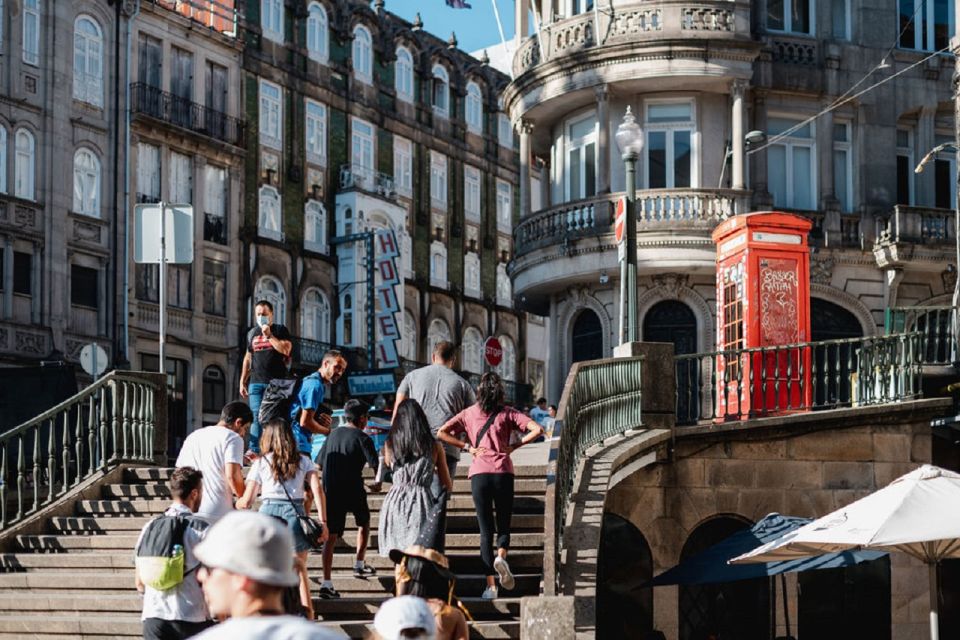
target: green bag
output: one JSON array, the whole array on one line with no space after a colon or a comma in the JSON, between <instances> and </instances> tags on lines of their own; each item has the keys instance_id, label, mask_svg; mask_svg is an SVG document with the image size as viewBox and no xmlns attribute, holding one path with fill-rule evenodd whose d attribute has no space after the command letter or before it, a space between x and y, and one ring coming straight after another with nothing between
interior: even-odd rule
<instances>
[{"instance_id":1,"label":"green bag","mask_svg":"<svg viewBox=\"0 0 960 640\"><path fill-rule=\"evenodd\" d=\"M146 585L158 591L165 591L175 587L183 582L185 576L197 568L193 567L187 572L185 565L184 536L187 528L203 522L187 516L162 516L155 519L148 524L136 550L135 562L141 581Z\"/></svg>"}]
</instances>

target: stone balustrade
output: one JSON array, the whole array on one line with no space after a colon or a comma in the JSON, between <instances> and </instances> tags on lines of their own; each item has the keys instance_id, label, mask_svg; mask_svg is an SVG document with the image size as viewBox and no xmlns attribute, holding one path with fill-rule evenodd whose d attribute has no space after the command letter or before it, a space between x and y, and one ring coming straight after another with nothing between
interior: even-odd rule
<instances>
[{"instance_id":1,"label":"stone balustrade","mask_svg":"<svg viewBox=\"0 0 960 640\"><path fill-rule=\"evenodd\" d=\"M925 244L954 244L956 240L955 229L954 210L937 208L902 205L896 205L891 215L880 228L878 244L891 244L901 242L907 242Z\"/></svg>"}]
</instances>

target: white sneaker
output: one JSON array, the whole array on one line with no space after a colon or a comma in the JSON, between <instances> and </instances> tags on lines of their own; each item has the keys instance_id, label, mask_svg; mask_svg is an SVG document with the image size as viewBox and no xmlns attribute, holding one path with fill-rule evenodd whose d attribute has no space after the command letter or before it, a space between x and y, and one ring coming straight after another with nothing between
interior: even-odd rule
<instances>
[{"instance_id":1,"label":"white sneaker","mask_svg":"<svg viewBox=\"0 0 960 640\"><path fill-rule=\"evenodd\" d=\"M498 595L497 588L493 586L488 586L482 594L481 598L485 600L491 600L496 599Z\"/></svg>"},{"instance_id":2,"label":"white sneaker","mask_svg":"<svg viewBox=\"0 0 960 640\"><path fill-rule=\"evenodd\" d=\"M508 590L512 590L515 586L515 580L513 575L507 562L504 558L498 556L493 563L493 567L498 574L501 586Z\"/></svg>"}]
</instances>

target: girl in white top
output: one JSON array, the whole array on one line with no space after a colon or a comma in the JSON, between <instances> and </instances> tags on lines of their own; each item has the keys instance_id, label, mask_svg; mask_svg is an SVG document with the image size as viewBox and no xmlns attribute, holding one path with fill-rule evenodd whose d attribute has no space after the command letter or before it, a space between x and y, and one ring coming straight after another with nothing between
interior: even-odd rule
<instances>
[{"instance_id":1,"label":"girl in white top","mask_svg":"<svg viewBox=\"0 0 960 640\"><path fill-rule=\"evenodd\" d=\"M300 577L300 592L301 602L312 621L314 615L306 567L306 561L311 545L304 534L297 516L306 513L304 507L305 483L309 484L323 531L321 542L327 539L325 520L325 496L315 464L307 457L300 454L291 430L284 419L274 419L264 424L260 444L261 456L253 464L247 476L245 493L236 504L237 509L250 509L258 494L262 501L260 512L283 519L294 536L296 563Z\"/></svg>"}]
</instances>

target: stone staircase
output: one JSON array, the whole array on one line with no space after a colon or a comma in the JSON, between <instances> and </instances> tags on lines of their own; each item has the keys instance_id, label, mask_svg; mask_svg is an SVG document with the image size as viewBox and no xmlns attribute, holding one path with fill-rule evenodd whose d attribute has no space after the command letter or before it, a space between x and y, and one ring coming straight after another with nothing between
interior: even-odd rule
<instances>
[{"instance_id":1,"label":"stone staircase","mask_svg":"<svg viewBox=\"0 0 960 640\"><path fill-rule=\"evenodd\" d=\"M0 556L0 638L128 638L141 636L141 598L134 588L133 549L139 530L152 517L161 513L169 503L166 481L172 469L149 467L126 468L122 483L101 485L99 499L78 500L73 516L47 518L44 534L17 536L13 551ZM458 471L448 513L447 553L458 579L456 591L476 621L471 630L472 638L519 638L520 597L541 593L544 533L545 465L516 466L516 493L510 563L518 581L514 591L501 590L498 601L484 601L479 598L485 583L478 551L479 537L465 465ZM318 620L352 638L366 638L372 626L371 621L380 603L389 597L394 585L392 562L376 554L378 514L384 492L370 495L373 533L366 560L378 570L378 575L367 580L352 577L353 546L356 531L348 515L348 528L335 553L333 581L342 596L339 600L313 600ZM313 552L308 562L313 588L318 591L321 579L321 557Z\"/></svg>"}]
</instances>

